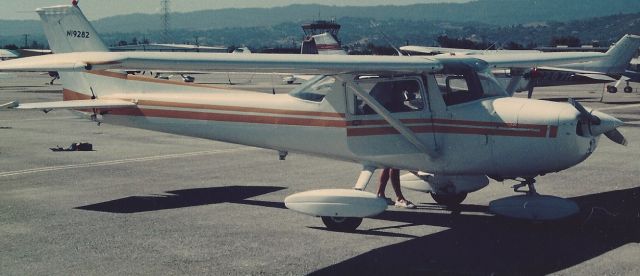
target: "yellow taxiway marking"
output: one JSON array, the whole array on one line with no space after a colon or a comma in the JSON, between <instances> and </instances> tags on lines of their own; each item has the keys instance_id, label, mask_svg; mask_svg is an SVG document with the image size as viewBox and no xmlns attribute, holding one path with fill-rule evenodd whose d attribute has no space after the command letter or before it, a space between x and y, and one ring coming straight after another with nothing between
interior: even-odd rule
<instances>
[{"instance_id":1,"label":"yellow taxiway marking","mask_svg":"<svg viewBox=\"0 0 640 276\"><path fill-rule=\"evenodd\" d=\"M128 163L144 162L151 161L191 157L195 156L210 155L253 150L257 150L256 148L245 147L241 148L235 148L222 150L218 150L195 152L176 154L161 155L155 156L135 158L107 161L78 164L54 166L29 169L3 172L0 172L0 177L4 177L36 173L71 169L82 168L117 165Z\"/></svg>"}]
</instances>

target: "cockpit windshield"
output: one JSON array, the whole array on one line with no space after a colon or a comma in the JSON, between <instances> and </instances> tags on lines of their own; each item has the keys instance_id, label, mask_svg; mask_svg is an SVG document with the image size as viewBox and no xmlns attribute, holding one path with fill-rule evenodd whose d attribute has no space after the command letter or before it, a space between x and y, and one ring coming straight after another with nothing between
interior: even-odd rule
<instances>
[{"instance_id":1,"label":"cockpit windshield","mask_svg":"<svg viewBox=\"0 0 640 276\"><path fill-rule=\"evenodd\" d=\"M311 79L297 88L288 93L292 96L303 100L317 102L321 102L327 94L334 90L333 88L336 83L336 78L329 76L320 75Z\"/></svg>"},{"instance_id":2,"label":"cockpit windshield","mask_svg":"<svg viewBox=\"0 0 640 276\"><path fill-rule=\"evenodd\" d=\"M476 63L471 63L467 60L452 60L443 62L443 69L440 73L436 75L436 79L444 100L447 105L454 105L484 98L499 96L508 96L507 92L499 84L485 63L478 62Z\"/></svg>"}]
</instances>

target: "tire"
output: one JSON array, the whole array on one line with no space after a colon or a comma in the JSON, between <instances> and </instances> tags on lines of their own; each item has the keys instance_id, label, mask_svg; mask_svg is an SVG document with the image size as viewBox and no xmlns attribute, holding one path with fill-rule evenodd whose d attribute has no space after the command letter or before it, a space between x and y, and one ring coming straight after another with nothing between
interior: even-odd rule
<instances>
[{"instance_id":1,"label":"tire","mask_svg":"<svg viewBox=\"0 0 640 276\"><path fill-rule=\"evenodd\" d=\"M617 93L617 88L614 86L607 86L607 92L612 93Z\"/></svg>"},{"instance_id":2,"label":"tire","mask_svg":"<svg viewBox=\"0 0 640 276\"><path fill-rule=\"evenodd\" d=\"M468 193L448 194L439 194L431 193L431 195L435 202L441 205L448 206L456 206L461 204L466 198Z\"/></svg>"},{"instance_id":3,"label":"tire","mask_svg":"<svg viewBox=\"0 0 640 276\"><path fill-rule=\"evenodd\" d=\"M631 93L633 92L633 88L629 86L627 86L624 88L624 92L627 93Z\"/></svg>"},{"instance_id":4,"label":"tire","mask_svg":"<svg viewBox=\"0 0 640 276\"><path fill-rule=\"evenodd\" d=\"M325 225L329 230L343 232L353 232L362 222L363 218L355 217L334 217L322 216L322 220Z\"/></svg>"},{"instance_id":5,"label":"tire","mask_svg":"<svg viewBox=\"0 0 640 276\"><path fill-rule=\"evenodd\" d=\"M290 81L285 82L288 84L292 84L295 82L292 80Z\"/></svg>"}]
</instances>

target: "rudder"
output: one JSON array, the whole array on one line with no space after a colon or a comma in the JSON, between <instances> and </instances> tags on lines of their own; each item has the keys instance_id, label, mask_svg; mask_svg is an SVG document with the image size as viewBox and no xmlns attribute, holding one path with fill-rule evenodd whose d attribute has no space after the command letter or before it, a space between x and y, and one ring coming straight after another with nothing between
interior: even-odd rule
<instances>
[{"instance_id":1,"label":"rudder","mask_svg":"<svg viewBox=\"0 0 640 276\"><path fill-rule=\"evenodd\" d=\"M94 28L84 15L78 6L74 5L65 5L63 6L57 6L42 8L36 10L42 20L43 28L51 49L55 53L85 52L89 51L102 52L110 51Z\"/></svg>"}]
</instances>

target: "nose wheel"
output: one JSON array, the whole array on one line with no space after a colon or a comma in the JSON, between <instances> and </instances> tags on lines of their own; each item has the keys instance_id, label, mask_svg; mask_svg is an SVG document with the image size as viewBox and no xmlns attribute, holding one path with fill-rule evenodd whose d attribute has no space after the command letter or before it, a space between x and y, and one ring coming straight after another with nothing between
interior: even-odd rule
<instances>
[{"instance_id":1,"label":"nose wheel","mask_svg":"<svg viewBox=\"0 0 640 276\"><path fill-rule=\"evenodd\" d=\"M449 207L454 207L459 205L466 199L467 195L467 193L462 192L464 193L453 193L449 194L445 193L431 193L431 197L435 200L434 201L440 205L443 205Z\"/></svg>"}]
</instances>

